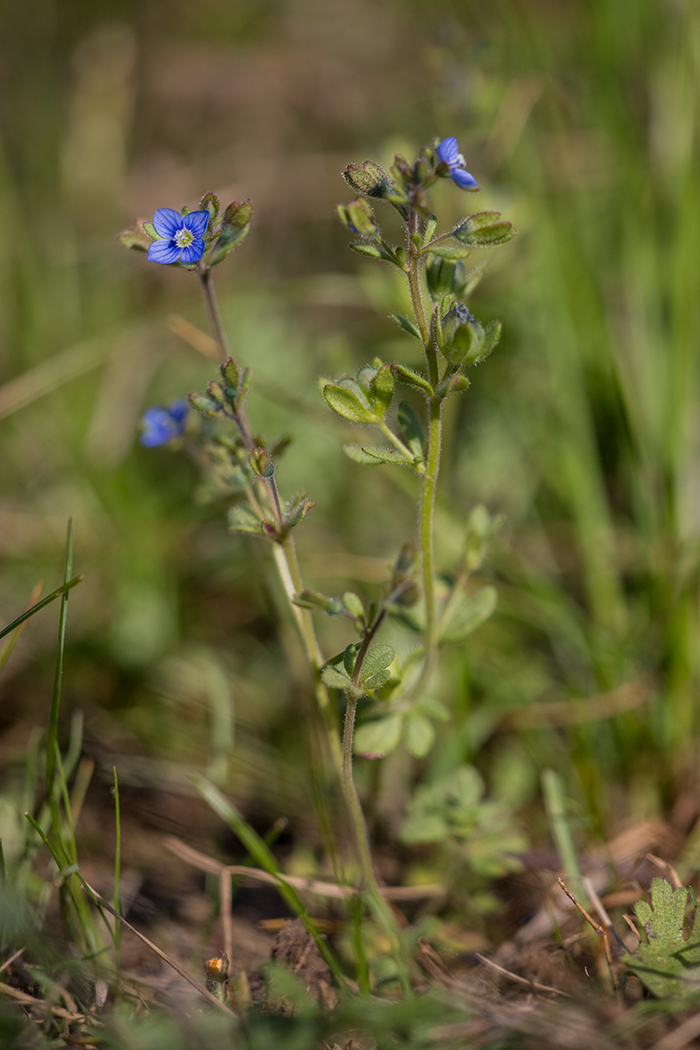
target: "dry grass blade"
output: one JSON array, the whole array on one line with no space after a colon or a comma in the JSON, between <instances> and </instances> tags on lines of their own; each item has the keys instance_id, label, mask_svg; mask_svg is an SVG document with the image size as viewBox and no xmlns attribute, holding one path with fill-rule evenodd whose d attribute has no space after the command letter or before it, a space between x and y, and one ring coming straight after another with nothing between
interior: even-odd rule
<instances>
[{"instance_id":1,"label":"dry grass blade","mask_svg":"<svg viewBox=\"0 0 700 1050\"><path fill-rule=\"evenodd\" d=\"M164 846L177 856L201 870L221 876L226 872L230 876L244 876L257 881L276 886L281 881L299 891L304 891L320 896L341 899L356 896L358 891L354 888L333 883L280 873L273 876L261 869L239 865L226 865L193 849L175 837L169 837L164 840ZM421 886L402 886L380 887L380 892L386 899L398 901L408 901L443 896L445 891L441 884L429 884Z\"/></svg>"},{"instance_id":2,"label":"dry grass blade","mask_svg":"<svg viewBox=\"0 0 700 1050\"><path fill-rule=\"evenodd\" d=\"M49 1009L54 1016L64 1019L72 1023L85 1020L84 1014L75 1013L53 1004L20 991L0 981L0 993L4 994L22 1004L28 1006L37 1007L43 1010Z\"/></svg>"},{"instance_id":3,"label":"dry grass blade","mask_svg":"<svg viewBox=\"0 0 700 1050\"><path fill-rule=\"evenodd\" d=\"M232 1018L236 1018L236 1013L218 999L201 984L193 978L176 962L161 949L136 929L125 919L95 890L87 882L83 883L98 904L127 928L149 948L181 976L205 998L223 1012Z\"/></svg>"},{"instance_id":4,"label":"dry grass blade","mask_svg":"<svg viewBox=\"0 0 700 1050\"><path fill-rule=\"evenodd\" d=\"M556 988L528 979L509 971L482 955L481 953L475 952L474 955L483 963L513 981L525 986L534 991L538 991L550 993L570 998L568 993Z\"/></svg>"}]
</instances>

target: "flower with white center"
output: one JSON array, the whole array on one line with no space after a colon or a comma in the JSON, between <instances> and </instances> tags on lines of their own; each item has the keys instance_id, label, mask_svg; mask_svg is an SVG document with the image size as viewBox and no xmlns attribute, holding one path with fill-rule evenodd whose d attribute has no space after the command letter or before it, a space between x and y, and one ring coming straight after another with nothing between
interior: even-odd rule
<instances>
[{"instance_id":1,"label":"flower with white center","mask_svg":"<svg viewBox=\"0 0 700 1050\"><path fill-rule=\"evenodd\" d=\"M459 149L456 137L452 136L442 140L437 147L437 155L442 164L447 166L449 175L456 184L462 188L469 189L478 189L478 185L475 179L466 169L466 162Z\"/></svg>"},{"instance_id":2,"label":"flower with white center","mask_svg":"<svg viewBox=\"0 0 700 1050\"><path fill-rule=\"evenodd\" d=\"M201 210L190 212L184 215L171 208L160 208L154 214L153 225L159 238L153 241L148 250L148 260L163 264L170 264L178 262L190 265L201 259L206 247L204 237L209 222L210 214L208 210Z\"/></svg>"}]
</instances>

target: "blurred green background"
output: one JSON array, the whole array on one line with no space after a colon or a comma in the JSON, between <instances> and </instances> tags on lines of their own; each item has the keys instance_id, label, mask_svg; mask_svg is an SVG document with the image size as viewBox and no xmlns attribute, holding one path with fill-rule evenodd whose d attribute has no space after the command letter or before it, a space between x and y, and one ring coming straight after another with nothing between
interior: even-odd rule
<instances>
[{"instance_id":1,"label":"blurred green background","mask_svg":"<svg viewBox=\"0 0 700 1050\"><path fill-rule=\"evenodd\" d=\"M352 255L332 209L349 195L339 174L347 162L412 152L435 136L455 135L483 191L475 200L443 185L435 198L446 221L478 208L496 208L519 227L518 239L497 255L472 304L477 316L504 320L504 341L448 415L448 449L438 512L439 564L448 570L458 555L468 511L479 501L507 518L484 570L500 590L496 616L444 663L439 692L454 716L419 769L389 761L378 773L378 811L395 823L411 777L431 778L466 760L477 763L495 794L516 803L535 839L545 831L538 786L543 766L560 770L588 834L605 836L618 820L668 813L684 833L693 821L699 666L700 392L698 388L700 173L699 141L700 9L688 0L187 0L30 0L2 4L0 56L0 621L15 618L38 580L59 584L67 515L75 522L77 568L86 580L70 597L63 711L85 713L85 747L104 782L116 762L125 786L180 790L189 769L201 768L267 818L286 815L303 831L312 820L302 718L307 686L301 655L262 545L226 535L222 507L195 498L197 473L185 457L136 445L141 412L205 384L213 366L176 333L179 319L206 326L193 276L150 264L117 244L117 230L161 207L193 206L207 190L256 201L251 237L216 274L232 348L255 372L251 417L260 432L295 434L279 478L287 496L304 487L319 505L297 534L308 583L332 593L351 585L370 596L413 527L413 485L402 473L352 465L340 451L350 432L323 407L315 377L353 371L375 355L418 366L414 347L386 318L405 294L388 270ZM57 618L48 611L31 621L1 681L0 753L8 786L49 707ZM342 625L320 625L328 656L347 644Z\"/></svg>"}]
</instances>

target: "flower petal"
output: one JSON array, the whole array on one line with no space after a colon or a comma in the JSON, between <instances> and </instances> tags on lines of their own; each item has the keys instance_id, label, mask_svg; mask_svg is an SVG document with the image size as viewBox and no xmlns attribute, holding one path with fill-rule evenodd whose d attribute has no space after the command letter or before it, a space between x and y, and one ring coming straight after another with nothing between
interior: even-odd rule
<instances>
[{"instance_id":1,"label":"flower petal","mask_svg":"<svg viewBox=\"0 0 700 1050\"><path fill-rule=\"evenodd\" d=\"M196 262L201 259L205 249L205 243L204 239L200 237L194 241L182 250L181 261L186 264L191 264Z\"/></svg>"},{"instance_id":2,"label":"flower petal","mask_svg":"<svg viewBox=\"0 0 700 1050\"><path fill-rule=\"evenodd\" d=\"M157 447L168 442L173 435L173 423L167 410L154 406L146 410L142 418L143 431L140 436L140 445L149 448Z\"/></svg>"},{"instance_id":3,"label":"flower petal","mask_svg":"<svg viewBox=\"0 0 700 1050\"><path fill-rule=\"evenodd\" d=\"M170 264L178 261L180 257L182 250L173 240L161 240L152 242L148 250L148 260L163 264Z\"/></svg>"},{"instance_id":4,"label":"flower petal","mask_svg":"<svg viewBox=\"0 0 700 1050\"><path fill-rule=\"evenodd\" d=\"M183 216L175 210L170 208L162 208L156 210L154 215L153 224L157 232L161 237L169 239L174 237L177 232L183 227Z\"/></svg>"},{"instance_id":5,"label":"flower petal","mask_svg":"<svg viewBox=\"0 0 700 1050\"><path fill-rule=\"evenodd\" d=\"M186 228L197 238L202 237L206 230L210 217L209 210L197 210L189 213L183 217L181 217L182 225Z\"/></svg>"},{"instance_id":6,"label":"flower petal","mask_svg":"<svg viewBox=\"0 0 700 1050\"><path fill-rule=\"evenodd\" d=\"M170 417L177 426L181 425L187 416L188 410L188 404L185 400L179 399L170 404L167 410Z\"/></svg>"},{"instance_id":7,"label":"flower petal","mask_svg":"<svg viewBox=\"0 0 700 1050\"><path fill-rule=\"evenodd\" d=\"M438 144L437 151L437 155L442 162L451 166L458 160L459 154L458 142L456 137L452 136L444 139Z\"/></svg>"},{"instance_id":8,"label":"flower petal","mask_svg":"<svg viewBox=\"0 0 700 1050\"><path fill-rule=\"evenodd\" d=\"M466 169L458 167L451 167L450 174L455 183L462 188L471 189L479 188L475 179Z\"/></svg>"}]
</instances>

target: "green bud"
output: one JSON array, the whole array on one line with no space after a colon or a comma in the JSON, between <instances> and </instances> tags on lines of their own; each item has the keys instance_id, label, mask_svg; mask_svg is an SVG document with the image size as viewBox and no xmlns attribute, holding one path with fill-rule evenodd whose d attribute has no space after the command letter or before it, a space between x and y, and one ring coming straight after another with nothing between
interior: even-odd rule
<instances>
[{"instance_id":1,"label":"green bud","mask_svg":"<svg viewBox=\"0 0 700 1050\"><path fill-rule=\"evenodd\" d=\"M210 267L217 265L224 260L233 249L244 240L248 233L253 214L253 207L251 199L247 199L242 202L232 202L226 209L222 222L220 234L213 247L209 249L206 259L207 263Z\"/></svg>"},{"instance_id":2,"label":"green bud","mask_svg":"<svg viewBox=\"0 0 700 1050\"><path fill-rule=\"evenodd\" d=\"M215 416L221 412L221 405L218 400L211 397L206 393L196 392L191 392L188 396L188 402L192 407L203 415L211 417Z\"/></svg>"},{"instance_id":3,"label":"green bud","mask_svg":"<svg viewBox=\"0 0 700 1050\"><path fill-rule=\"evenodd\" d=\"M380 232L370 205L364 200L349 201L347 205L337 205L337 212L341 221L351 232L364 237L376 238Z\"/></svg>"},{"instance_id":4,"label":"green bud","mask_svg":"<svg viewBox=\"0 0 700 1050\"><path fill-rule=\"evenodd\" d=\"M275 472L275 466L267 450L259 447L253 450L248 457L248 461L253 472L259 477L267 479L272 477Z\"/></svg>"},{"instance_id":5,"label":"green bud","mask_svg":"<svg viewBox=\"0 0 700 1050\"><path fill-rule=\"evenodd\" d=\"M454 295L459 293L465 282L465 270L464 263L460 260L443 258L433 255L429 259L426 268L426 277L429 293L434 300L438 300L447 295Z\"/></svg>"},{"instance_id":6,"label":"green bud","mask_svg":"<svg viewBox=\"0 0 700 1050\"><path fill-rule=\"evenodd\" d=\"M224 392L227 397L235 397L238 390L239 382L239 374L237 365L234 358L230 357L218 367L225 387L227 388Z\"/></svg>"},{"instance_id":7,"label":"green bud","mask_svg":"<svg viewBox=\"0 0 700 1050\"><path fill-rule=\"evenodd\" d=\"M341 615L343 611L342 603L336 598L330 597L316 591L309 589L306 589L294 595L293 602L300 607L309 609L313 611L319 611L333 617Z\"/></svg>"},{"instance_id":8,"label":"green bud","mask_svg":"<svg viewBox=\"0 0 700 1050\"><path fill-rule=\"evenodd\" d=\"M217 381L213 380L208 384L207 391L208 396L220 406L222 407L224 403L224 393L220 384Z\"/></svg>"},{"instance_id":9,"label":"green bud","mask_svg":"<svg viewBox=\"0 0 700 1050\"><path fill-rule=\"evenodd\" d=\"M118 236L118 239L123 246L132 250L147 252L151 242L150 238L136 226L135 228L122 231Z\"/></svg>"},{"instance_id":10,"label":"green bud","mask_svg":"<svg viewBox=\"0 0 700 1050\"><path fill-rule=\"evenodd\" d=\"M203 196L200 202L199 207L200 210L208 210L211 217L211 225L213 225L217 222L220 212L220 202L218 197L212 191Z\"/></svg>"},{"instance_id":11,"label":"green bud","mask_svg":"<svg viewBox=\"0 0 700 1050\"><path fill-rule=\"evenodd\" d=\"M374 161L367 160L361 164L349 164L343 172L343 176L353 190L366 196L377 198L384 198L391 189L391 183L389 177L382 167Z\"/></svg>"}]
</instances>

